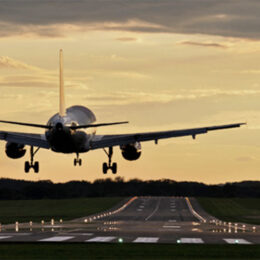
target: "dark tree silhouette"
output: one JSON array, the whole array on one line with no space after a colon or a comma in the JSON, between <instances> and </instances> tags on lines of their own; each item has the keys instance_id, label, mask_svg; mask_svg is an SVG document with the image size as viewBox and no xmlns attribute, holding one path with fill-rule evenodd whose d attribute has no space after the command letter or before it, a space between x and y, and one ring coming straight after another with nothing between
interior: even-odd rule
<instances>
[{"instance_id":1,"label":"dark tree silhouette","mask_svg":"<svg viewBox=\"0 0 260 260\"><path fill-rule=\"evenodd\" d=\"M122 177L118 177L113 180L109 178L105 179L98 179L93 182L83 181L72 181L65 183L54 183L49 180L35 182L22 180L8 179L0 178L0 199L4 200L21 199L55 199L70 198L89 197L120 196L124 197L129 196L173 196L228 197L260 197L260 181L247 181L214 185L207 185L203 183L193 182L177 182L173 180L166 179L158 180L150 180L144 181L137 179L132 179L126 182Z\"/></svg>"}]
</instances>

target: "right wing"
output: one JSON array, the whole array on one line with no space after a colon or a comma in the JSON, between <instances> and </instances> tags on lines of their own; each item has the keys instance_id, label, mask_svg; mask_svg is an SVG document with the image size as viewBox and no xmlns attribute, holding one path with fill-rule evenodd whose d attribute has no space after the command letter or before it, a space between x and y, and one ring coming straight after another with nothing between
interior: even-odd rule
<instances>
[{"instance_id":1,"label":"right wing","mask_svg":"<svg viewBox=\"0 0 260 260\"><path fill-rule=\"evenodd\" d=\"M24 133L14 132L0 131L0 140L4 140L8 142L11 142L21 144L38 147L42 148L49 149L50 147L46 138L44 134L36 134Z\"/></svg>"},{"instance_id":2,"label":"right wing","mask_svg":"<svg viewBox=\"0 0 260 260\"><path fill-rule=\"evenodd\" d=\"M107 148L105 147L119 146L133 143L137 142L152 141L152 140L157 141L160 139L171 138L176 137L191 136L194 138L199 134L205 134L209 131L219 130L223 129L234 128L239 127L246 123L236 123L238 124L233 124L213 126L198 128L189 129L175 130L166 131L152 132L141 133L112 135L96 135L90 143L90 149L95 150L93 149Z\"/></svg>"}]
</instances>

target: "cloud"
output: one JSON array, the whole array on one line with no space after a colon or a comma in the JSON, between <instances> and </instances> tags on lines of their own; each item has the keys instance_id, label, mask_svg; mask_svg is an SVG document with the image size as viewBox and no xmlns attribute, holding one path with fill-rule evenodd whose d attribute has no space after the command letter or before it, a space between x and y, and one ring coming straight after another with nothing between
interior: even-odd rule
<instances>
[{"instance_id":1,"label":"cloud","mask_svg":"<svg viewBox=\"0 0 260 260\"><path fill-rule=\"evenodd\" d=\"M11 68L15 69L30 70L41 70L40 68L33 66L27 64L17 60L11 58L6 56L0 56L0 68Z\"/></svg>"},{"instance_id":2,"label":"cloud","mask_svg":"<svg viewBox=\"0 0 260 260\"><path fill-rule=\"evenodd\" d=\"M244 70L239 73L243 74L260 74L260 70Z\"/></svg>"},{"instance_id":3,"label":"cloud","mask_svg":"<svg viewBox=\"0 0 260 260\"><path fill-rule=\"evenodd\" d=\"M260 10L260 2L256 0L247 1L243 0L181 0L164 0L160 1L154 0L135 0L131 1L113 0L108 1L104 0L95 1L91 0L77 1L68 1L16 0L0 2L0 37L4 37L16 35L34 35L48 37L62 37L74 31L103 30L117 30L155 33L160 32L190 34L198 34L217 35L229 37L236 37L254 39L260 39L260 20L259 16Z\"/></svg>"},{"instance_id":4,"label":"cloud","mask_svg":"<svg viewBox=\"0 0 260 260\"><path fill-rule=\"evenodd\" d=\"M185 45L189 45L203 47L209 47L220 48L224 49L228 48L228 46L223 44L211 42L203 42L187 41L183 41L178 44Z\"/></svg>"},{"instance_id":5,"label":"cloud","mask_svg":"<svg viewBox=\"0 0 260 260\"><path fill-rule=\"evenodd\" d=\"M212 103L214 102L218 107L218 102L223 102L226 104L236 97L237 97L239 101L243 103L243 99L247 99L251 97L258 99L260 95L260 90L226 90L214 89L210 90L198 89L197 90L185 91L187 92L181 91L171 93L167 92L154 93L141 91L137 92L123 91L119 91L108 94L103 95L99 93L89 93L85 99L89 101L93 101L95 105L113 106L132 105L137 105L148 104L157 106L158 105L174 106L180 104L191 104L204 103L208 105L212 108L213 107ZM229 107L222 107L229 111ZM252 118L255 114L251 116Z\"/></svg>"},{"instance_id":6,"label":"cloud","mask_svg":"<svg viewBox=\"0 0 260 260\"><path fill-rule=\"evenodd\" d=\"M124 42L137 41L137 38L133 37L119 37L121 38L117 38L116 40Z\"/></svg>"},{"instance_id":7,"label":"cloud","mask_svg":"<svg viewBox=\"0 0 260 260\"><path fill-rule=\"evenodd\" d=\"M55 79L52 79L43 75L36 76L28 75L22 75L16 76L10 76L0 77L0 86L3 87L45 87L43 88L50 87L57 87L57 79L55 83Z\"/></svg>"},{"instance_id":8,"label":"cloud","mask_svg":"<svg viewBox=\"0 0 260 260\"><path fill-rule=\"evenodd\" d=\"M52 76L40 73L39 74L33 75L13 75L0 77L0 86L3 87L18 87L39 88L58 88L58 75L56 75ZM85 83L75 80L67 78L66 82L65 83L65 87L67 87L75 89L88 89L88 88Z\"/></svg>"},{"instance_id":9,"label":"cloud","mask_svg":"<svg viewBox=\"0 0 260 260\"><path fill-rule=\"evenodd\" d=\"M237 161L242 162L250 162L256 160L256 158L252 156L243 156L236 158Z\"/></svg>"}]
</instances>

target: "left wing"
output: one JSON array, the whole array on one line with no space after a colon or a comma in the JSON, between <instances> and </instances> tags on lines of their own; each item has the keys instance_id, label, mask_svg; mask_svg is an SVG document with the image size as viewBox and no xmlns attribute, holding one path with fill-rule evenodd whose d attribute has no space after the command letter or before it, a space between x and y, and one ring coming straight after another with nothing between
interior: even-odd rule
<instances>
[{"instance_id":1,"label":"left wing","mask_svg":"<svg viewBox=\"0 0 260 260\"><path fill-rule=\"evenodd\" d=\"M26 133L12 132L0 131L0 140L4 140L8 142L12 142L16 143L21 144L38 147L48 149L50 148L48 143L46 139L44 134L32 134Z\"/></svg>"},{"instance_id":2,"label":"left wing","mask_svg":"<svg viewBox=\"0 0 260 260\"><path fill-rule=\"evenodd\" d=\"M141 142L155 140L156 142L160 139L171 138L176 137L191 136L194 138L199 134L205 134L209 131L219 130L224 129L240 127L246 123L236 123L238 124L233 124L214 126L198 128L178 130L163 131L159 132L136 133L132 134L112 135L98 135L94 136L94 137L90 143L90 148L91 150L102 148L129 144L137 142Z\"/></svg>"}]
</instances>

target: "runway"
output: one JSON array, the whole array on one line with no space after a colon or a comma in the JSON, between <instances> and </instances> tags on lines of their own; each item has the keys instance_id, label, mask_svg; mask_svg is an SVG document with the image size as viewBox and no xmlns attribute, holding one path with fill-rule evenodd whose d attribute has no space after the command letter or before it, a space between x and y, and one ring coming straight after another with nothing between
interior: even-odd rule
<instances>
[{"instance_id":1,"label":"runway","mask_svg":"<svg viewBox=\"0 0 260 260\"><path fill-rule=\"evenodd\" d=\"M0 242L83 242L92 243L96 242L125 243L170 243L215 244L260 244L260 226L245 225L242 223L228 223L219 221L213 216L208 215L200 206L196 200L192 198L174 197L134 197L126 200L112 209L95 215L83 217L72 221L63 222L58 220L49 222L39 223L28 223L5 225L1 226L0 238Z\"/></svg>"}]
</instances>

